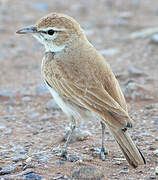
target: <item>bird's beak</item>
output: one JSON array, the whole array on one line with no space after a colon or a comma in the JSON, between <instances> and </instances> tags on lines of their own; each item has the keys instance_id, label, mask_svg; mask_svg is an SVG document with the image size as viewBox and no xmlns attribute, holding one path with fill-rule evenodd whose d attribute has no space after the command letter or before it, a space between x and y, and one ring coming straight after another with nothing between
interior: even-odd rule
<instances>
[{"instance_id":1,"label":"bird's beak","mask_svg":"<svg viewBox=\"0 0 158 180\"><path fill-rule=\"evenodd\" d=\"M24 34L35 33L39 32L37 31L37 27L35 26L31 26L29 27L23 28L17 31L16 33L19 34Z\"/></svg>"}]
</instances>

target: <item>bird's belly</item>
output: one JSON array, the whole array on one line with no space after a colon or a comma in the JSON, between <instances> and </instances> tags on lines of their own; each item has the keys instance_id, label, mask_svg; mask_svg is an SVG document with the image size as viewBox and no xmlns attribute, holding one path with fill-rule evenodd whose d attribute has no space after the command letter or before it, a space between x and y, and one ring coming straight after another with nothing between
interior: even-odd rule
<instances>
[{"instance_id":1,"label":"bird's belly","mask_svg":"<svg viewBox=\"0 0 158 180\"><path fill-rule=\"evenodd\" d=\"M67 113L67 116L72 116L76 118L76 119L80 119L80 113L78 111L77 112L75 108L70 107L68 103L57 93L54 89L48 86L47 86L51 94L58 105L62 110L66 115Z\"/></svg>"},{"instance_id":2,"label":"bird's belly","mask_svg":"<svg viewBox=\"0 0 158 180\"><path fill-rule=\"evenodd\" d=\"M47 85L48 88L51 94L58 105L66 115L70 117L71 116L72 116L77 120L85 119L89 118L87 119L95 118L97 117L95 113L91 112L84 108L79 106L68 100L66 100L59 95L55 90Z\"/></svg>"},{"instance_id":3,"label":"bird's belly","mask_svg":"<svg viewBox=\"0 0 158 180\"><path fill-rule=\"evenodd\" d=\"M63 100L56 91L52 88L48 86L47 86L51 94L56 102L63 111L67 114L69 111L64 101Z\"/></svg>"}]
</instances>

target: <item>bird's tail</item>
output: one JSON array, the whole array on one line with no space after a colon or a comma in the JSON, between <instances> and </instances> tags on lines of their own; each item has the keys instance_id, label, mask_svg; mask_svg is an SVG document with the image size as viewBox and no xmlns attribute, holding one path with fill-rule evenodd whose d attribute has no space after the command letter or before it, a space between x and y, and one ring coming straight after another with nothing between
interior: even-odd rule
<instances>
[{"instance_id":1,"label":"bird's tail","mask_svg":"<svg viewBox=\"0 0 158 180\"><path fill-rule=\"evenodd\" d=\"M109 127L109 128L111 131L115 139L119 145L125 157L129 164L135 168L139 165L147 164L146 163L145 159L144 157L140 150L138 149L133 141L127 131L122 130L122 129L115 131L113 128Z\"/></svg>"}]
</instances>

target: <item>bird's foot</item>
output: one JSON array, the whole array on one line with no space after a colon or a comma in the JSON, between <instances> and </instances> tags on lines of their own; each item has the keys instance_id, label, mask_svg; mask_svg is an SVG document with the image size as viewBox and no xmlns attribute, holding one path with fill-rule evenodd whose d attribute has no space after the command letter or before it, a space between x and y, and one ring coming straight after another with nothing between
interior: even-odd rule
<instances>
[{"instance_id":1,"label":"bird's foot","mask_svg":"<svg viewBox=\"0 0 158 180\"><path fill-rule=\"evenodd\" d=\"M100 156L103 162L104 161L105 161L106 156L108 153L107 149L103 148L101 148L100 152Z\"/></svg>"},{"instance_id":2,"label":"bird's foot","mask_svg":"<svg viewBox=\"0 0 158 180\"><path fill-rule=\"evenodd\" d=\"M104 148L98 149L98 147L94 153L93 151L93 155L99 155L102 161L105 161L106 157L106 156L108 153L108 151Z\"/></svg>"},{"instance_id":3,"label":"bird's foot","mask_svg":"<svg viewBox=\"0 0 158 180\"><path fill-rule=\"evenodd\" d=\"M75 162L79 160L80 159L76 156L70 156L67 151L68 150L62 150L62 152L56 155L59 157L63 157L67 160L71 162Z\"/></svg>"}]
</instances>

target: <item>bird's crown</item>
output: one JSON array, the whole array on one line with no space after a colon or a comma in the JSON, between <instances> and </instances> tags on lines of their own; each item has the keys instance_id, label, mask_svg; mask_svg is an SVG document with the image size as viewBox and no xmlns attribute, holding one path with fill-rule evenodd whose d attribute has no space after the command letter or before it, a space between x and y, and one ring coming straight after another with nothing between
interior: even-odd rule
<instances>
[{"instance_id":1,"label":"bird's crown","mask_svg":"<svg viewBox=\"0 0 158 180\"><path fill-rule=\"evenodd\" d=\"M78 23L71 17L63 14L55 13L51 13L47 15L42 18L38 21L37 21L36 25L38 29L50 28L52 27L56 28L60 30L60 29L62 30L63 29L68 30L73 33L74 32L78 33L79 29L80 31L80 27L79 23Z\"/></svg>"},{"instance_id":2,"label":"bird's crown","mask_svg":"<svg viewBox=\"0 0 158 180\"><path fill-rule=\"evenodd\" d=\"M51 13L42 18L33 26L21 29L18 31L16 32L20 34L32 33L35 38L37 39L45 46L46 50L46 51L50 51L57 52L62 50L67 46L79 39L85 38L83 31L78 23L72 18L66 15L57 13Z\"/></svg>"}]
</instances>

